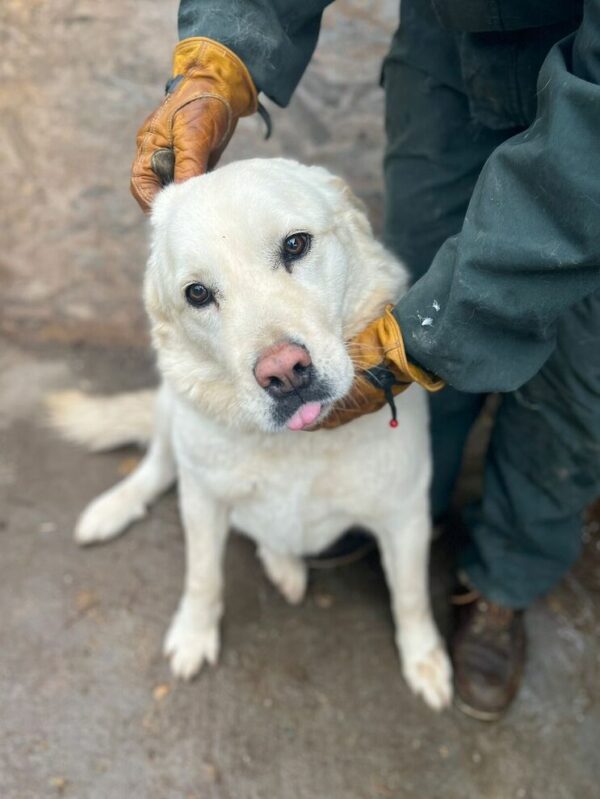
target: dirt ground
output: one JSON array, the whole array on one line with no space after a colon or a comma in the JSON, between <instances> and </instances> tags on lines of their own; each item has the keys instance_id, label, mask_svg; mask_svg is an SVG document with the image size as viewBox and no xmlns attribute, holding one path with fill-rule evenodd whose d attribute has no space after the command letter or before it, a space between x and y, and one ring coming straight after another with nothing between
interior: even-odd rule
<instances>
[{"instance_id":1,"label":"dirt ground","mask_svg":"<svg viewBox=\"0 0 600 799\"><path fill-rule=\"evenodd\" d=\"M64 443L44 427L40 401L49 390L73 386L108 392L152 384L154 375L139 292L147 241L144 220L128 194L128 171L136 125L160 98L175 39L176 2L144 0L5 0L0 13L0 100L2 243L0 254L0 611L0 799L129 799L592 799L599 790L600 523L593 519L584 526L585 555L551 595L529 611L530 656L521 697L504 720L490 727L467 719L454 710L436 716L411 695L402 681L393 642L388 597L376 556L344 569L313 572L306 604L290 609L265 580L249 542L236 536L228 549L226 611L221 664L189 685L175 684L161 655L161 640L178 598L183 574L183 543L173 493L127 535L107 546L79 551L70 538L75 519L85 503L133 467L138 454L132 450L94 457ZM380 61L396 23L396 1L338 0L326 14L320 46L289 110L273 109L275 136L265 143L258 120L244 120L226 158L284 155L323 164L345 176L370 207L376 227L381 219L382 96L377 84ZM451 553L440 543L434 549L432 587L437 614L446 630ZM469 492L477 477L472 468L463 485Z\"/></svg>"}]
</instances>

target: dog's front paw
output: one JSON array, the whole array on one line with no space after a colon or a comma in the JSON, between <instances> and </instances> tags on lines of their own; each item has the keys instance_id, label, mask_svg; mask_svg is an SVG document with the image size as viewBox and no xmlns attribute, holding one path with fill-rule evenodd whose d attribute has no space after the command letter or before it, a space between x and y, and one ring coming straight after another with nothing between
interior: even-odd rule
<instances>
[{"instance_id":1,"label":"dog's front paw","mask_svg":"<svg viewBox=\"0 0 600 799\"><path fill-rule=\"evenodd\" d=\"M132 522L143 517L146 509L143 503L135 501L128 492L119 491L119 485L101 495L91 502L80 516L75 528L74 537L78 543L84 545L111 539L123 532Z\"/></svg>"},{"instance_id":2,"label":"dog's front paw","mask_svg":"<svg viewBox=\"0 0 600 799\"><path fill-rule=\"evenodd\" d=\"M202 625L192 619L190 613L180 609L175 615L166 636L164 646L164 655L170 659L171 670L174 676L188 681L197 674L205 661L214 666L218 659L220 639L218 623Z\"/></svg>"},{"instance_id":3,"label":"dog's front paw","mask_svg":"<svg viewBox=\"0 0 600 799\"><path fill-rule=\"evenodd\" d=\"M425 655L412 658L408 656L403 658L403 674L411 690L417 695L421 696L432 709L439 711L449 706L452 698L452 668L447 653L440 641L436 646Z\"/></svg>"}]
</instances>

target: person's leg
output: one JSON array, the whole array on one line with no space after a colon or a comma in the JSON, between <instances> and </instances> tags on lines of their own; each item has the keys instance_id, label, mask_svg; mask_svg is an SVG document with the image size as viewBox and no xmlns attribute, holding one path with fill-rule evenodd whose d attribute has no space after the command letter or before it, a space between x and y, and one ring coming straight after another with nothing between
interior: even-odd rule
<instances>
[{"instance_id":1,"label":"person's leg","mask_svg":"<svg viewBox=\"0 0 600 799\"><path fill-rule=\"evenodd\" d=\"M582 511L600 494L600 293L596 293L573 308L560 323L556 350L539 373L518 391L504 396L497 417L487 457L484 494L479 519L472 527L472 544L464 554L463 564L470 583L492 601L514 609L526 608L537 598L550 591L573 563L580 551Z\"/></svg>"},{"instance_id":2,"label":"person's leg","mask_svg":"<svg viewBox=\"0 0 600 799\"><path fill-rule=\"evenodd\" d=\"M524 631L521 610L552 589L573 563L580 551L582 512L600 494L600 292L574 307L560 322L556 350L539 373L520 390L504 396L496 420L487 457L483 500L471 527L471 544L463 554L462 565L467 583L475 589L463 607L453 649L457 695L462 710L484 720L500 716L517 692L524 659Z\"/></svg>"},{"instance_id":3,"label":"person's leg","mask_svg":"<svg viewBox=\"0 0 600 799\"><path fill-rule=\"evenodd\" d=\"M504 397L488 458L485 491L479 522L474 524L474 539L463 565L476 589L464 597L453 652L457 692L464 710L480 718L497 718L516 694L524 661L525 637L521 609L553 586L575 558L579 548L579 513L598 489L599 438L597 409L600 390L598 328L591 323L600 316L596 298L585 312L584 305L562 324L558 350L538 377L518 393ZM424 273L442 242L460 229L474 183L489 153L517 129L491 130L471 119L454 36L441 30L423 2L402 0L402 25L385 65L387 149L385 165L386 183L385 242L407 265L416 279ZM434 460L433 511L437 514L446 509L460 464L464 441L482 401L447 389L432 399L432 431Z\"/></svg>"},{"instance_id":4,"label":"person's leg","mask_svg":"<svg viewBox=\"0 0 600 799\"><path fill-rule=\"evenodd\" d=\"M407 266L414 280L424 274L442 243L460 230L474 185L487 156L515 129L490 130L471 118L468 100L464 92L456 36L441 28L428 4L415 0L402 0L401 24L382 69L386 96L386 123L387 145L384 163L386 194L384 232L384 242ZM449 388L431 398L431 418L434 471L432 490L432 511L435 519L447 510L460 466L466 437L483 403L483 396L463 394Z\"/></svg>"}]
</instances>

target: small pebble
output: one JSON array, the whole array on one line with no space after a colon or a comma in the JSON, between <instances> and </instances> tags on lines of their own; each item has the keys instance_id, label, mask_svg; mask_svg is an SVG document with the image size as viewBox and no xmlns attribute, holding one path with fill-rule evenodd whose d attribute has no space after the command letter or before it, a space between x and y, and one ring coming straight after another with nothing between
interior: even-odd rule
<instances>
[{"instance_id":1,"label":"small pebble","mask_svg":"<svg viewBox=\"0 0 600 799\"><path fill-rule=\"evenodd\" d=\"M211 762L207 762L203 764L203 771L206 778L208 780L211 782L217 782L218 778L218 771L215 765Z\"/></svg>"},{"instance_id":2,"label":"small pebble","mask_svg":"<svg viewBox=\"0 0 600 799\"><path fill-rule=\"evenodd\" d=\"M171 687L168 683L163 683L156 686L153 690L152 695L154 700L158 702L162 701L171 691Z\"/></svg>"},{"instance_id":3,"label":"small pebble","mask_svg":"<svg viewBox=\"0 0 600 799\"><path fill-rule=\"evenodd\" d=\"M118 465L117 470L118 475L124 477L128 475L134 471L140 463L141 457L137 456L130 456L132 457L127 457L121 460Z\"/></svg>"},{"instance_id":4,"label":"small pebble","mask_svg":"<svg viewBox=\"0 0 600 799\"><path fill-rule=\"evenodd\" d=\"M80 613L85 613L98 604L98 598L92 591L86 590L80 590L75 597L75 606Z\"/></svg>"},{"instance_id":5,"label":"small pebble","mask_svg":"<svg viewBox=\"0 0 600 799\"><path fill-rule=\"evenodd\" d=\"M332 606L333 602L333 598L331 595L327 594L320 593L315 596L315 602L318 607L322 609L328 609Z\"/></svg>"},{"instance_id":6,"label":"small pebble","mask_svg":"<svg viewBox=\"0 0 600 799\"><path fill-rule=\"evenodd\" d=\"M54 522L50 521L45 522L41 523L38 529L39 533L43 534L47 534L55 532L57 530L57 526Z\"/></svg>"},{"instance_id":7,"label":"small pebble","mask_svg":"<svg viewBox=\"0 0 600 799\"><path fill-rule=\"evenodd\" d=\"M50 778L49 785L61 793L64 791L67 785L67 781L66 778L59 776L55 776Z\"/></svg>"}]
</instances>

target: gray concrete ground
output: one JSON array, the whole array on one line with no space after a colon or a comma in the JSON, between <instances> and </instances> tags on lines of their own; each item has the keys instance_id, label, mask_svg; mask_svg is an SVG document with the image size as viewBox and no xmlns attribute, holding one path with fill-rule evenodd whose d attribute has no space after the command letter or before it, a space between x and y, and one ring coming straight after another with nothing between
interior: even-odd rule
<instances>
[{"instance_id":1,"label":"gray concrete ground","mask_svg":"<svg viewBox=\"0 0 600 799\"><path fill-rule=\"evenodd\" d=\"M387 594L376 557L340 570L313 572L307 602L290 609L266 581L247 541L235 536L227 556L227 607L221 664L189 685L174 684L160 653L162 636L178 598L183 572L183 544L173 493L125 537L106 546L79 551L70 539L75 517L86 502L133 467L136 451L93 456L61 442L44 427L39 402L46 392L71 385L110 392L150 384L154 378L139 295L145 248L144 224L126 189L134 127L159 97L173 41L176 3L126 0L94 3L89 0L6 0L0 17L0 122L3 158L0 323L0 608L0 799L34 799L63 796L79 799L439 799L587 799L598 795L600 552L597 520L587 524L585 556L553 593L529 612L530 660L521 697L507 717L494 726L481 725L452 711L436 716L411 695L402 681L393 644ZM376 87L378 64L395 23L396 3L339 0L326 16L320 49L289 111L275 111L276 134L270 143L262 142L256 121L244 121L227 157L286 154L326 165L347 177L369 205L377 224L381 210L381 95ZM438 617L448 627L446 598L451 557L446 546L435 547L432 585Z\"/></svg>"}]
</instances>

